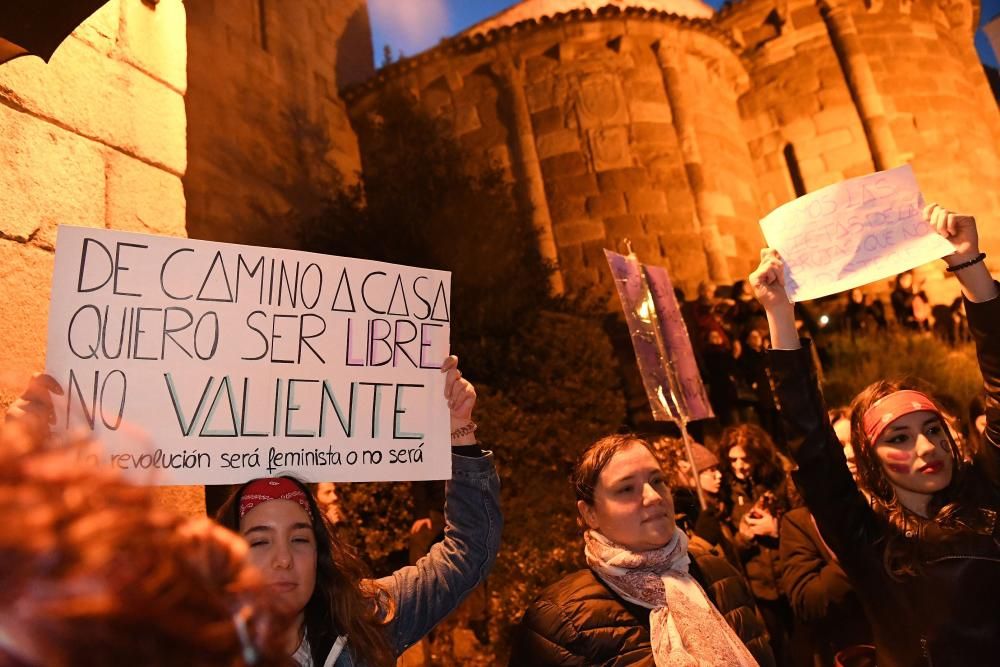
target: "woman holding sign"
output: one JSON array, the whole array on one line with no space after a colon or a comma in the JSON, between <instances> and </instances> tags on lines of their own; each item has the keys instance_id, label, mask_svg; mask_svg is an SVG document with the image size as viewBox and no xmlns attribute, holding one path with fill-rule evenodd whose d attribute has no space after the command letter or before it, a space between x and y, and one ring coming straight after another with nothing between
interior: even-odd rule
<instances>
[{"instance_id":1,"label":"woman holding sign","mask_svg":"<svg viewBox=\"0 0 1000 667\"><path fill-rule=\"evenodd\" d=\"M445 393L451 412L453 477L446 487L445 539L414 565L377 580L365 579L363 564L350 548L333 538L330 525L317 506L317 501L305 485L290 477L256 479L242 486L219 511L218 520L244 537L250 545L249 560L259 568L281 606L297 620L286 636L286 650L301 667L378 665L391 666L399 654L419 640L481 583L492 566L499 547L502 522L499 506L499 483L490 453L484 453L476 443L471 415L477 397L471 384L460 376L456 357L449 357L441 368L446 374Z\"/></svg>"},{"instance_id":2,"label":"woman holding sign","mask_svg":"<svg viewBox=\"0 0 1000 667\"><path fill-rule=\"evenodd\" d=\"M967 458L952 438L939 402L912 381L880 381L863 390L852 403L851 442L857 458L858 484L846 467L843 450L831 426L810 359L808 342L798 340L793 311L785 292L782 260L773 249L764 249L760 265L749 278L767 314L773 346L769 361L788 436L787 450L799 466L793 477L823 536L857 590L874 629L878 667L926 665L995 665L1000 648L1000 491L985 474L986 461ZM930 204L923 217L956 248L944 261L960 281L988 395L985 457L997 457L1000 437L1000 291L982 262L975 220Z\"/></svg>"}]
</instances>

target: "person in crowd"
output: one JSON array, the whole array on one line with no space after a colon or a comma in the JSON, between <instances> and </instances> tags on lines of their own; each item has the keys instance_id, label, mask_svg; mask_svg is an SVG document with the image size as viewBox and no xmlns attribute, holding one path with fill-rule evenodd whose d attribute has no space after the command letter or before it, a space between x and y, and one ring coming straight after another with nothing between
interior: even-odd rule
<instances>
[{"instance_id":1,"label":"person in crowd","mask_svg":"<svg viewBox=\"0 0 1000 667\"><path fill-rule=\"evenodd\" d=\"M733 350L724 334L718 330L710 330L701 354L704 367L704 378L708 386L707 391L710 403L717 419L724 427L735 423L738 397L736 383L737 365Z\"/></svg>"},{"instance_id":2,"label":"person in crowd","mask_svg":"<svg viewBox=\"0 0 1000 667\"><path fill-rule=\"evenodd\" d=\"M716 296L717 286L713 283L704 280L698 286L697 299L690 306L690 314L698 334L698 342L703 344L708 342L709 337L713 331L717 332L722 336L724 344L729 348L729 341L722 318L722 314L729 302Z\"/></svg>"},{"instance_id":3,"label":"person in crowd","mask_svg":"<svg viewBox=\"0 0 1000 667\"><path fill-rule=\"evenodd\" d=\"M725 506L720 497L722 475L719 469L719 458L707 447L696 442L690 443L694 462L693 469L683 441L679 439L662 437L653 442L662 467L668 476L672 492L676 523L689 537L689 550L698 549L722 556L738 568L739 562L733 543L732 535L723 517ZM701 494L706 508L702 509L696 486L700 486Z\"/></svg>"},{"instance_id":4,"label":"person in crowd","mask_svg":"<svg viewBox=\"0 0 1000 667\"><path fill-rule=\"evenodd\" d=\"M877 299L873 300L859 288L853 288L847 292L848 298L844 314L846 327L852 337L884 331L887 327L883 306L881 301Z\"/></svg>"},{"instance_id":5,"label":"person in crowd","mask_svg":"<svg viewBox=\"0 0 1000 667\"><path fill-rule=\"evenodd\" d=\"M609 664L737 666L774 664L763 625L740 575L723 559L707 554L689 553L687 535L676 527L668 480L649 442L633 434L606 436L589 447L576 465L572 477L581 523L586 526L583 541L587 567L546 588L526 611L514 639L510 665L520 667L540 665L602 665Z\"/></svg>"},{"instance_id":6,"label":"person in crowd","mask_svg":"<svg viewBox=\"0 0 1000 667\"><path fill-rule=\"evenodd\" d=\"M47 434L53 410L49 390L61 391L49 376L37 376L23 397L11 405L0 441L0 665L14 667L60 667L72 665L127 665L215 667L278 666L291 664L275 641L284 621L255 569L248 563L246 543L205 517L187 518L157 504L150 489L128 484L110 471L80 465L79 452L93 443L71 442Z\"/></svg>"},{"instance_id":7,"label":"person in crowd","mask_svg":"<svg viewBox=\"0 0 1000 667\"><path fill-rule=\"evenodd\" d=\"M750 280L768 316L773 346L769 361L788 436L788 452L798 465L794 476L823 538L854 585L872 625L879 667L926 665L992 665L1000 651L1000 542L997 537L1000 490L984 471L981 458L969 460L954 441L939 403L919 383L905 380L880 380L859 393L851 405L851 442L857 459L858 483L846 468L844 452L827 418L822 393L808 362L808 342L798 338L784 285L782 258L767 248ZM986 448L980 457L996 457L1000 436L1000 291L984 265L974 218L931 204L922 211L925 220L956 247L944 260L960 282L987 394Z\"/></svg>"},{"instance_id":8,"label":"person in crowd","mask_svg":"<svg viewBox=\"0 0 1000 667\"><path fill-rule=\"evenodd\" d=\"M720 440L721 469L723 478L722 495L728 524L734 535L735 548L768 629L775 655L780 665L790 661L788 642L792 625L791 609L780 587L779 523L784 513L800 502L772 439L761 427L750 423L726 428Z\"/></svg>"},{"instance_id":9,"label":"person in crowd","mask_svg":"<svg viewBox=\"0 0 1000 667\"><path fill-rule=\"evenodd\" d=\"M895 318L898 325L904 328L919 331L930 331L930 309L929 302L925 293L914 286L914 275L912 271L904 271L897 276L895 285L890 297Z\"/></svg>"},{"instance_id":10,"label":"person in crowd","mask_svg":"<svg viewBox=\"0 0 1000 667\"><path fill-rule=\"evenodd\" d=\"M740 280L733 283L732 289L733 304L726 312L723 319L733 340L744 340L751 330L766 331L766 318L763 309L754 297L747 280Z\"/></svg>"},{"instance_id":11,"label":"person in crowd","mask_svg":"<svg viewBox=\"0 0 1000 667\"><path fill-rule=\"evenodd\" d=\"M750 329L746 335L740 356L737 361L737 367L743 385L750 391L753 398L753 409L759 424L775 440L780 437L780 422L766 370L766 350L764 337L758 329Z\"/></svg>"},{"instance_id":12,"label":"person in crowd","mask_svg":"<svg viewBox=\"0 0 1000 667\"><path fill-rule=\"evenodd\" d=\"M287 626L283 647L300 667L325 665L390 666L405 649L417 642L483 581L499 550L502 520L499 505L499 483L490 453L484 453L476 444L472 414L477 397L471 384L460 375L455 357L448 357L441 370L446 373L445 394L451 411L453 479L446 485L445 538L416 563L375 581L366 577L365 567L351 548L332 537L329 523L304 483L290 477L256 479L241 486L220 510L216 520L238 533L249 543L249 560L260 569L283 609L295 620Z\"/></svg>"},{"instance_id":13,"label":"person in crowd","mask_svg":"<svg viewBox=\"0 0 1000 667\"><path fill-rule=\"evenodd\" d=\"M789 600L796 618L797 664L810 664L814 667L834 667L839 664L874 667L874 648L871 644L871 630L857 594L833 553L818 532L815 521L807 507L799 507L786 512L781 523L779 549L782 569L780 583ZM850 416L846 407L830 411L830 420L834 431L843 447L848 469L855 478L857 473L855 456L850 439Z\"/></svg>"}]
</instances>

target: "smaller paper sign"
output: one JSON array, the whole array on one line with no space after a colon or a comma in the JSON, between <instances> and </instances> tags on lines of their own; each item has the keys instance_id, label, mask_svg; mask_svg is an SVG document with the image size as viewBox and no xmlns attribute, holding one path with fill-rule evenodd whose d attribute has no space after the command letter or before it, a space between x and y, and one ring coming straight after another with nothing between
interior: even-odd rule
<instances>
[{"instance_id":1,"label":"smaller paper sign","mask_svg":"<svg viewBox=\"0 0 1000 667\"><path fill-rule=\"evenodd\" d=\"M954 252L953 246L922 219L924 202L911 167L905 166L844 181L821 189L778 207L762 219L760 224L768 246L777 250L785 262L786 292L793 303L837 293L892 276Z\"/></svg>"},{"instance_id":2,"label":"smaller paper sign","mask_svg":"<svg viewBox=\"0 0 1000 667\"><path fill-rule=\"evenodd\" d=\"M673 286L665 268L640 264L633 256L625 256L604 250L620 297L641 374L654 418L659 421L677 421L676 414L685 421L706 419L714 416L698 369L686 327L675 296Z\"/></svg>"}]
</instances>

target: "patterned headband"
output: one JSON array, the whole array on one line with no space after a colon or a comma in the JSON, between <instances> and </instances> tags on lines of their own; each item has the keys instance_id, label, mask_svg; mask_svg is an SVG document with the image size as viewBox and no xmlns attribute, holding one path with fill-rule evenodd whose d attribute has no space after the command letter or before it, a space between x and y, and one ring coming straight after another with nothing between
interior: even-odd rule
<instances>
[{"instance_id":1,"label":"patterned headband","mask_svg":"<svg viewBox=\"0 0 1000 667\"><path fill-rule=\"evenodd\" d=\"M919 411L929 411L940 415L939 409L927 395L921 392L913 390L901 390L888 395L874 403L865 413L863 420L863 428L870 442L874 444L877 439L888 425L902 416Z\"/></svg>"},{"instance_id":2,"label":"patterned headband","mask_svg":"<svg viewBox=\"0 0 1000 667\"><path fill-rule=\"evenodd\" d=\"M240 499L239 508L239 516L241 520L250 510L259 505L272 500L290 500L301 506L307 513L312 522L313 517L311 508L305 494L297 484L289 479L280 477L276 478L262 478L254 481L246 487Z\"/></svg>"}]
</instances>

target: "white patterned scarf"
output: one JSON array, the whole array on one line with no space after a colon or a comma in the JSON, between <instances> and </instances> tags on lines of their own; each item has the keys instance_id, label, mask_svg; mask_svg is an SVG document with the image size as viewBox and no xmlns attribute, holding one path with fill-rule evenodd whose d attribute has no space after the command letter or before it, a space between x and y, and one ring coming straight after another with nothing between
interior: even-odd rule
<instances>
[{"instance_id":1,"label":"white patterned scarf","mask_svg":"<svg viewBox=\"0 0 1000 667\"><path fill-rule=\"evenodd\" d=\"M756 661L688 571L690 560L687 551L687 538L683 531L676 530L670 542L660 549L640 552L634 552L612 542L596 531L590 530L585 533L585 553L588 564L604 582L626 600L650 609L651 644L656 667L758 667Z\"/></svg>"}]
</instances>

